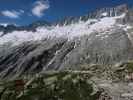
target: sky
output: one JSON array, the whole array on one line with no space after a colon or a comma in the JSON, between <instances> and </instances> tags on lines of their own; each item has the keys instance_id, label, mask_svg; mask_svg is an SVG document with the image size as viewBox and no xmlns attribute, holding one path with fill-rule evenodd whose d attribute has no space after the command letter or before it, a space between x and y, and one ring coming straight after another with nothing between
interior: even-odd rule
<instances>
[{"instance_id":1,"label":"sky","mask_svg":"<svg viewBox=\"0 0 133 100\"><path fill-rule=\"evenodd\" d=\"M10 24L23 25L27 25L33 22L42 20L50 22L54 22L62 19L66 17L73 16L80 16L85 15L99 8L110 7L116 6L121 4L125 4L125 3L131 6L133 5L133 0L0 0L0 24Z\"/></svg>"}]
</instances>

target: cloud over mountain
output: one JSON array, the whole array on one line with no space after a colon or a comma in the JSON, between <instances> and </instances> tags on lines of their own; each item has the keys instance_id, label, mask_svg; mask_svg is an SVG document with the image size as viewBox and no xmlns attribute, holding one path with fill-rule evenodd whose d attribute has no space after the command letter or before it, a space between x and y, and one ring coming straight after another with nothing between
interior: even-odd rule
<instances>
[{"instance_id":1,"label":"cloud over mountain","mask_svg":"<svg viewBox=\"0 0 133 100\"><path fill-rule=\"evenodd\" d=\"M1 11L1 14L6 17L12 18L16 19L14 18L19 18L21 14L25 12L24 11L22 12L22 10L18 11L12 10L3 10L5 11Z\"/></svg>"},{"instance_id":2,"label":"cloud over mountain","mask_svg":"<svg viewBox=\"0 0 133 100\"><path fill-rule=\"evenodd\" d=\"M38 17L42 17L44 13L44 11L48 9L50 6L48 1L44 1L40 0L42 1L38 1L34 3L34 6L32 10L32 14Z\"/></svg>"}]
</instances>

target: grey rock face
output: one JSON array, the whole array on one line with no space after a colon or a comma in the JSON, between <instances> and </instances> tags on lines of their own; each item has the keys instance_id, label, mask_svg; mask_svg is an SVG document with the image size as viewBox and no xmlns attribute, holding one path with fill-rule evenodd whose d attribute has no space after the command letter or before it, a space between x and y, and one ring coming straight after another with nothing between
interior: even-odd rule
<instances>
[{"instance_id":1,"label":"grey rock face","mask_svg":"<svg viewBox=\"0 0 133 100\"><path fill-rule=\"evenodd\" d=\"M27 72L38 72L42 70L44 66L46 66L49 61L55 56L56 51L57 51L62 47L65 42L65 40L48 40L46 41L30 43L25 43L19 46L15 47L7 48L1 51L0 56L1 60L0 61L0 68L1 74L0 76L2 76L4 77L11 74L21 74Z\"/></svg>"},{"instance_id":2,"label":"grey rock face","mask_svg":"<svg viewBox=\"0 0 133 100\"><path fill-rule=\"evenodd\" d=\"M79 45L72 51L67 55L63 64L62 65L62 69L64 65L66 67L70 65L75 66L77 66L77 64L89 63L100 64L113 64L117 62L131 60L133 56L132 51L133 50L131 42L128 38L125 32L120 30L118 30L111 33L107 38L103 38L96 36L93 38L89 40L90 39L86 36L81 38L80 42L79 40Z\"/></svg>"}]
</instances>

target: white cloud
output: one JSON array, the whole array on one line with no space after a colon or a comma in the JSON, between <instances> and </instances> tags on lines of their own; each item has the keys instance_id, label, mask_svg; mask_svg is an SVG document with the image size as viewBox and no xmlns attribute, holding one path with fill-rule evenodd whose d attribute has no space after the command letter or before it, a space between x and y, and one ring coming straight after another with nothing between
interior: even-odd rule
<instances>
[{"instance_id":1,"label":"white cloud","mask_svg":"<svg viewBox=\"0 0 133 100\"><path fill-rule=\"evenodd\" d=\"M37 3L36 1L32 10L32 14L38 17L42 17L44 13L44 11L48 9L50 6L48 1L37 1Z\"/></svg>"},{"instance_id":2,"label":"white cloud","mask_svg":"<svg viewBox=\"0 0 133 100\"><path fill-rule=\"evenodd\" d=\"M14 10L10 11L11 10L3 10L5 11L1 11L1 14L4 16L11 18L19 18L22 13L22 10L18 11L20 12ZM24 13L24 12L23 11L23 13Z\"/></svg>"}]
</instances>

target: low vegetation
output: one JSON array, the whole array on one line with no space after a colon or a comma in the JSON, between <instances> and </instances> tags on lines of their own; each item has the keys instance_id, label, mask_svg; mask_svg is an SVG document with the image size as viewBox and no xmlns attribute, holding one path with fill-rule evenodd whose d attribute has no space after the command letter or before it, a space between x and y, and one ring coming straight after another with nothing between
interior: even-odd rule
<instances>
[{"instance_id":1,"label":"low vegetation","mask_svg":"<svg viewBox=\"0 0 133 100\"><path fill-rule=\"evenodd\" d=\"M15 81L16 80L9 82L5 82L2 84L1 85L1 100L97 100L99 97L101 92L97 90L97 92L94 88L94 85L90 78L91 77L89 73L85 73L78 71L71 72L69 71L67 72L61 72L50 74L48 73L42 74L28 80L19 79ZM25 81L25 85L20 84L20 86L17 86L15 85L18 80L21 84L22 80Z\"/></svg>"}]
</instances>

